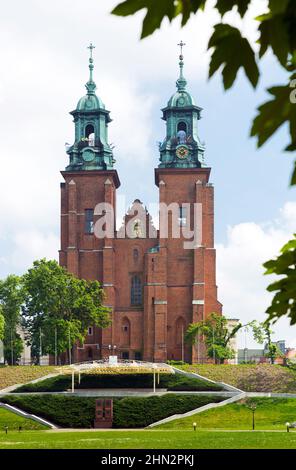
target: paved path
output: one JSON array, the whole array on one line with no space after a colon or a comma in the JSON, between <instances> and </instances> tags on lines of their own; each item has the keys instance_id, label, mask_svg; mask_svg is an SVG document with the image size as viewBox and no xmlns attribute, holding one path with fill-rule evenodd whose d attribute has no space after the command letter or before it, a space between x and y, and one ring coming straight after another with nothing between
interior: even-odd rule
<instances>
[{"instance_id":1,"label":"paved path","mask_svg":"<svg viewBox=\"0 0 296 470\"><path fill-rule=\"evenodd\" d=\"M23 393L19 392L10 392L9 395L27 396L28 394L33 395L63 395L70 396L93 397L117 397L134 396L139 397L160 396L168 394L193 395L211 395L225 397L225 399L232 397L239 393L232 392L202 391L168 391L165 389L157 389L156 392L150 389L82 389L80 390L75 390L73 394L71 391L53 392L27 392ZM0 397L8 394L6 393L0 393Z\"/></svg>"}]
</instances>

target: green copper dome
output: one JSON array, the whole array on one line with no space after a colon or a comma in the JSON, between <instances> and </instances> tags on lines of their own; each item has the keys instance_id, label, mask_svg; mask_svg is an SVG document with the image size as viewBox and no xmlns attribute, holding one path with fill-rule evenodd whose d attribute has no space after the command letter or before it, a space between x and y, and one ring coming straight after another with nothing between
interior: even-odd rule
<instances>
[{"instance_id":1,"label":"green copper dome","mask_svg":"<svg viewBox=\"0 0 296 470\"><path fill-rule=\"evenodd\" d=\"M76 109L78 111L91 111L99 109L105 109L105 106L101 99L96 95L94 94L88 94L84 96L83 96L78 102Z\"/></svg>"},{"instance_id":2,"label":"green copper dome","mask_svg":"<svg viewBox=\"0 0 296 470\"><path fill-rule=\"evenodd\" d=\"M85 86L88 93L78 101L76 109L70 113L74 117L75 131L75 139L73 145L67 144L66 151L70 158L69 164L66 168L66 171L76 171L107 170L112 169L115 161L113 155L113 146L108 143L108 125L111 121L110 114L101 99L95 94L96 85L93 79L93 58L92 53L94 46L90 43L89 72L89 79Z\"/></svg>"},{"instance_id":3,"label":"green copper dome","mask_svg":"<svg viewBox=\"0 0 296 470\"><path fill-rule=\"evenodd\" d=\"M194 99L189 92L184 90L185 91L178 91L173 95L172 96L168 102L167 106L170 107L183 107L195 105L195 103Z\"/></svg>"},{"instance_id":4,"label":"green copper dome","mask_svg":"<svg viewBox=\"0 0 296 470\"><path fill-rule=\"evenodd\" d=\"M183 68L184 64L183 59L182 49L185 44L181 41L178 45L182 48L179 57L179 76L176 82L177 91L171 97L168 102L166 107L162 109L163 113L162 119L166 122L166 135L164 140L159 144L160 158L159 168L198 168L205 165L204 156L205 146L200 140L198 134L198 121L201 117L202 108L196 105L193 97L186 89L187 82L183 74Z\"/></svg>"}]
</instances>

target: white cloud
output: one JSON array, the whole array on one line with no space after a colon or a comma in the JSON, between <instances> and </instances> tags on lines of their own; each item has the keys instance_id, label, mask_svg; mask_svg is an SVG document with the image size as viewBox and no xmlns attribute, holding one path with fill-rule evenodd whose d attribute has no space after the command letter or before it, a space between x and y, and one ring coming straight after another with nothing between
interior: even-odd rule
<instances>
[{"instance_id":1,"label":"white cloud","mask_svg":"<svg viewBox=\"0 0 296 470\"><path fill-rule=\"evenodd\" d=\"M296 228L296 202L287 202L280 211L280 216L271 222L259 224L251 222L241 223L228 228L228 235L226 244L217 244L217 281L219 289L219 298L223 305L225 316L239 318L245 323L253 319L262 321L266 318L265 311L269 304L272 297L266 290L267 285L271 283L272 277L263 275L264 271L262 264L266 261L277 256L281 247L291 238L292 228ZM287 337L291 343L296 344L296 327L289 327L287 320L281 320L273 328L279 340L281 336ZM244 341L241 335L241 346ZM248 345L252 344L250 339Z\"/></svg>"}]
</instances>

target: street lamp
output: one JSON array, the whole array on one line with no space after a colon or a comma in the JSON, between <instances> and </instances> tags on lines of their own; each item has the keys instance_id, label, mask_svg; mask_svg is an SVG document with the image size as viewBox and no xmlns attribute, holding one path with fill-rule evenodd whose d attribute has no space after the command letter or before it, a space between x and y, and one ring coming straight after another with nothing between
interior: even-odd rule
<instances>
[{"instance_id":1,"label":"street lamp","mask_svg":"<svg viewBox=\"0 0 296 470\"><path fill-rule=\"evenodd\" d=\"M195 422L193 422L193 430L196 431L197 425L197 423Z\"/></svg>"},{"instance_id":2,"label":"street lamp","mask_svg":"<svg viewBox=\"0 0 296 470\"><path fill-rule=\"evenodd\" d=\"M252 412L252 430L256 429L255 428L255 412L257 407L255 403L251 403L247 408L249 408Z\"/></svg>"}]
</instances>

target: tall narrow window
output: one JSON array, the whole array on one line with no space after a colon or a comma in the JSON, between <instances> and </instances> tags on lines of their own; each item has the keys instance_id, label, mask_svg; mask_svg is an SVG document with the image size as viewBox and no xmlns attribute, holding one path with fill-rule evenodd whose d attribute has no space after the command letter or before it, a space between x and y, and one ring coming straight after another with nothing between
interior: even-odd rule
<instances>
[{"instance_id":1,"label":"tall narrow window","mask_svg":"<svg viewBox=\"0 0 296 470\"><path fill-rule=\"evenodd\" d=\"M177 136L178 142L179 144L186 143L187 129L186 123L184 122L180 122L178 123L177 132Z\"/></svg>"},{"instance_id":2,"label":"tall narrow window","mask_svg":"<svg viewBox=\"0 0 296 470\"><path fill-rule=\"evenodd\" d=\"M93 234L94 232L94 210L92 209L86 209L85 212L85 233L88 234Z\"/></svg>"},{"instance_id":3,"label":"tall narrow window","mask_svg":"<svg viewBox=\"0 0 296 470\"><path fill-rule=\"evenodd\" d=\"M180 208L179 206L179 217L178 222L179 220L179 226L186 226L187 220L187 212L186 207L181 206Z\"/></svg>"},{"instance_id":4,"label":"tall narrow window","mask_svg":"<svg viewBox=\"0 0 296 470\"><path fill-rule=\"evenodd\" d=\"M131 305L141 305L142 303L142 286L141 279L137 276L136 275L132 277L131 282Z\"/></svg>"}]
</instances>

